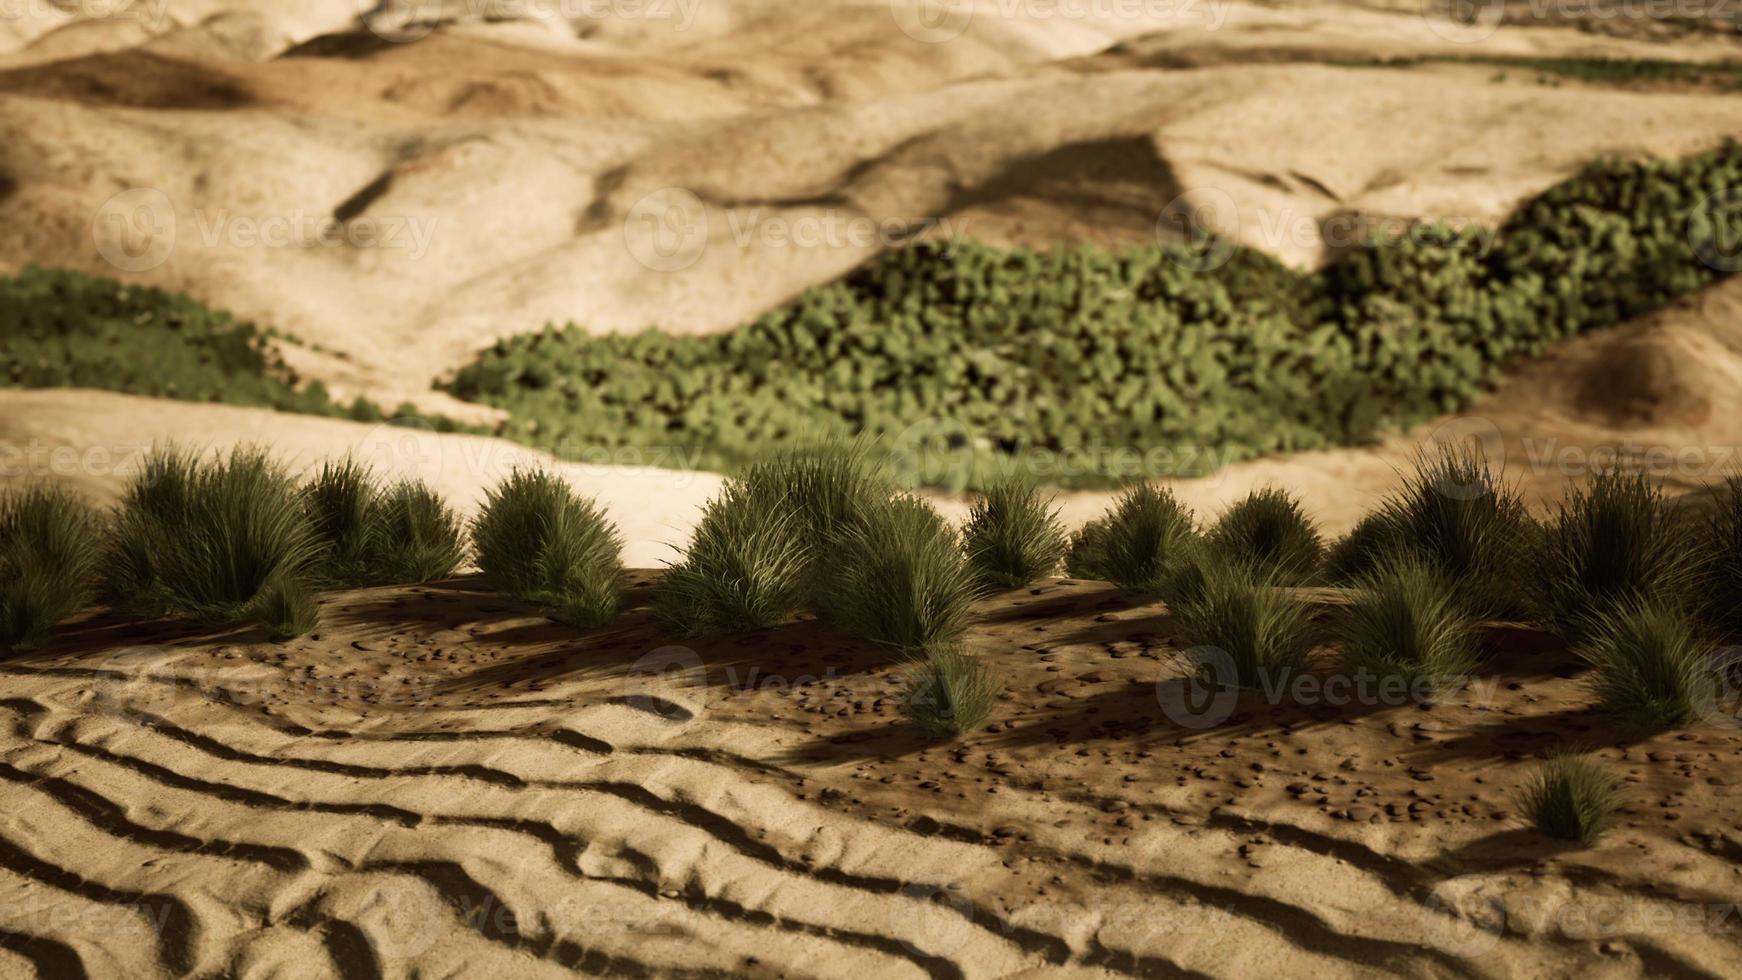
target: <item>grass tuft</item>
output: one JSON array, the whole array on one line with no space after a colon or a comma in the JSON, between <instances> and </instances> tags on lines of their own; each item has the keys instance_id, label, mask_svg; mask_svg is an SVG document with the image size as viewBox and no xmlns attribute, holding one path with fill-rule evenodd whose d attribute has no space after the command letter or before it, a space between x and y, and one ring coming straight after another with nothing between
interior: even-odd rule
<instances>
[{"instance_id":1,"label":"grass tuft","mask_svg":"<svg viewBox=\"0 0 1742 980\"><path fill-rule=\"evenodd\" d=\"M1402 677L1413 691L1424 693L1461 687L1479 663L1474 622L1449 579L1415 558L1394 559L1358 580L1355 602L1344 614L1337 628L1344 668L1350 672L1365 671L1380 677Z\"/></svg>"},{"instance_id":2,"label":"grass tuft","mask_svg":"<svg viewBox=\"0 0 1742 980\"><path fill-rule=\"evenodd\" d=\"M1699 719L1721 694L1714 646L1703 638L1693 618L1679 608L1635 602L1599 615L1578 653L1594 670L1589 683L1603 708L1639 727L1653 729L1677 727Z\"/></svg>"},{"instance_id":3,"label":"grass tuft","mask_svg":"<svg viewBox=\"0 0 1742 980\"><path fill-rule=\"evenodd\" d=\"M312 591L302 582L292 579L286 579L268 585L259 595L253 611L255 621L265 629L270 639L281 642L312 632L318 622L318 608Z\"/></svg>"},{"instance_id":4,"label":"grass tuft","mask_svg":"<svg viewBox=\"0 0 1742 980\"><path fill-rule=\"evenodd\" d=\"M1071 576L1109 581L1127 591L1142 594L1160 594L1189 558L1194 548L1196 536L1192 516L1169 491L1147 483L1134 486L1121 493L1110 512L1081 528L1073 538L1068 558Z\"/></svg>"},{"instance_id":5,"label":"grass tuft","mask_svg":"<svg viewBox=\"0 0 1742 980\"><path fill-rule=\"evenodd\" d=\"M0 648L25 651L44 645L61 622L87 605L93 597L92 580L101 558L99 519L90 507L69 492L58 487L32 486L0 494Z\"/></svg>"},{"instance_id":6,"label":"grass tuft","mask_svg":"<svg viewBox=\"0 0 1742 980\"><path fill-rule=\"evenodd\" d=\"M981 582L993 587L1012 588L1025 586L1054 573L1065 556L1065 533L1050 498L1044 497L1033 481L1013 473L994 479L974 502L962 532L969 563Z\"/></svg>"},{"instance_id":7,"label":"grass tuft","mask_svg":"<svg viewBox=\"0 0 1742 980\"><path fill-rule=\"evenodd\" d=\"M1542 615L1563 638L1578 645L1588 639L1608 612L1639 602L1683 609L1692 598L1698 571L1687 526L1656 487L1642 474L1609 471L1598 474L1588 487L1574 489L1547 530L1536 573Z\"/></svg>"},{"instance_id":8,"label":"grass tuft","mask_svg":"<svg viewBox=\"0 0 1742 980\"><path fill-rule=\"evenodd\" d=\"M125 492L115 518L108 593L126 610L146 615L178 614L218 626L251 622L267 588L306 586L322 550L291 478L260 449L237 448L229 456L207 462L172 449L155 451Z\"/></svg>"},{"instance_id":9,"label":"grass tuft","mask_svg":"<svg viewBox=\"0 0 1742 980\"><path fill-rule=\"evenodd\" d=\"M371 546L370 575L372 581L381 584L425 583L448 578L465 558L464 525L457 513L437 494L421 481L404 480L379 492L371 503L369 527Z\"/></svg>"},{"instance_id":10,"label":"grass tuft","mask_svg":"<svg viewBox=\"0 0 1742 980\"><path fill-rule=\"evenodd\" d=\"M1568 752L1550 756L1519 793L1518 806L1538 831L1550 837L1589 845L1611 826L1620 802L1618 781L1597 763L1574 753Z\"/></svg>"},{"instance_id":11,"label":"grass tuft","mask_svg":"<svg viewBox=\"0 0 1742 980\"><path fill-rule=\"evenodd\" d=\"M486 582L497 591L550 610L554 618L585 629L609 622L620 611L626 576L621 559L622 542L619 532L592 500L578 496L563 479L546 471L517 469L489 493L471 528L477 562Z\"/></svg>"},{"instance_id":12,"label":"grass tuft","mask_svg":"<svg viewBox=\"0 0 1742 980\"><path fill-rule=\"evenodd\" d=\"M1176 644L1181 647L1207 647L1222 653L1219 675L1208 680L1245 688L1280 689L1304 668L1313 643L1310 605L1291 592L1278 586L1272 576L1239 563L1194 564L1193 587L1170 598L1169 607L1178 629Z\"/></svg>"},{"instance_id":13,"label":"grass tuft","mask_svg":"<svg viewBox=\"0 0 1742 980\"><path fill-rule=\"evenodd\" d=\"M1472 445L1449 445L1419 456L1401 488L1334 550L1330 564L1336 574L1355 579L1401 557L1422 561L1447 579L1473 616L1479 618L1527 615L1529 608L1515 584L1528 567L1537 531L1516 489L1504 483L1478 448Z\"/></svg>"},{"instance_id":14,"label":"grass tuft","mask_svg":"<svg viewBox=\"0 0 1742 980\"><path fill-rule=\"evenodd\" d=\"M977 594L977 584L955 534L927 503L902 494L873 509L841 538L830 560L836 566L829 578L821 610L852 635L912 653L927 653L953 646L967 630L969 609Z\"/></svg>"},{"instance_id":15,"label":"grass tuft","mask_svg":"<svg viewBox=\"0 0 1742 980\"><path fill-rule=\"evenodd\" d=\"M934 651L908 668L902 707L905 714L926 733L935 738L958 736L981 727L987 722L998 688L990 670L977 660L954 648Z\"/></svg>"},{"instance_id":16,"label":"grass tuft","mask_svg":"<svg viewBox=\"0 0 1742 980\"><path fill-rule=\"evenodd\" d=\"M1728 638L1742 637L1742 476L1731 476L1717 495L1716 506L1705 528L1706 558L1701 564L1699 576L1700 599L1705 617Z\"/></svg>"},{"instance_id":17,"label":"grass tuft","mask_svg":"<svg viewBox=\"0 0 1742 980\"><path fill-rule=\"evenodd\" d=\"M686 636L759 629L785 622L803 602L809 553L800 532L800 516L781 499L735 479L726 483L720 495L706 506L682 560L668 569L656 588L653 601L656 616L669 631Z\"/></svg>"},{"instance_id":18,"label":"grass tuft","mask_svg":"<svg viewBox=\"0 0 1742 980\"><path fill-rule=\"evenodd\" d=\"M379 490L375 476L354 459L325 462L299 490L302 505L323 549L317 565L317 573L324 583L336 586L366 585L373 577L372 560L371 506Z\"/></svg>"},{"instance_id":19,"label":"grass tuft","mask_svg":"<svg viewBox=\"0 0 1742 980\"><path fill-rule=\"evenodd\" d=\"M1324 548L1317 528L1292 495L1275 487L1252 492L1227 510L1204 537L1212 553L1248 564L1257 569L1271 573L1280 584L1304 585L1316 576L1324 554Z\"/></svg>"}]
</instances>

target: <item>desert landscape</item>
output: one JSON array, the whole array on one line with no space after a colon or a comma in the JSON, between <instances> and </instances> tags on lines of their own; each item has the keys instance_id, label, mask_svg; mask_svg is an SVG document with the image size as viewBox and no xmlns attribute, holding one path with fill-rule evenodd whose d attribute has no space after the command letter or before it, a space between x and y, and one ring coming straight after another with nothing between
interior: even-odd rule
<instances>
[{"instance_id":1,"label":"desert landscape","mask_svg":"<svg viewBox=\"0 0 1742 980\"><path fill-rule=\"evenodd\" d=\"M1742 959L1742 277L1742 8L1719 2L1458 4L1272 0L442 0L269 4L243 0L0 0L0 843L0 977L909 976L1734 976Z\"/></svg>"}]
</instances>

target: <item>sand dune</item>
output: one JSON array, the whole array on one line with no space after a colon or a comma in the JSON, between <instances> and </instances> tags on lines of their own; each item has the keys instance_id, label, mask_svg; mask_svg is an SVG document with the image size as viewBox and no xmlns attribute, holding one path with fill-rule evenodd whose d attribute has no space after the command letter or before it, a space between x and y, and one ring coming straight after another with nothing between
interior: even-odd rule
<instances>
[{"instance_id":1,"label":"sand dune","mask_svg":"<svg viewBox=\"0 0 1742 980\"><path fill-rule=\"evenodd\" d=\"M327 3L280 14L264 5L168 4L151 42L0 65L0 175L0 262L47 262L185 290L318 345L297 353L298 366L347 396L459 411L428 386L496 338L571 320L598 330L729 328L918 234L964 234L1000 243L1142 245L1173 233L1163 216L1183 202L1229 234L1301 266L1322 261L1373 219L1424 217L1486 224L1599 155L1672 156L1698 151L1735 132L1732 95L1553 84L1483 66L1339 67L1346 59L1471 52L1418 13L1310 6L1188 5L1166 17L1043 18L1022 4L976 11L957 36L930 44L885 5L704 4L693 24L491 20L477 3L403 36ZM1568 27L1506 27L1483 41L1483 53L1717 60L1735 46L1704 34L1670 44L1597 36Z\"/></svg>"}]
</instances>

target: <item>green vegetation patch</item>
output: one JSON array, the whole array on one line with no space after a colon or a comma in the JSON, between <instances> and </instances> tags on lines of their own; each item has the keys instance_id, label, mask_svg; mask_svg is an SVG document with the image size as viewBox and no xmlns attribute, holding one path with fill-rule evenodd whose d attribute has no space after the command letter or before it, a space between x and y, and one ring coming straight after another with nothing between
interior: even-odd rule
<instances>
[{"instance_id":1,"label":"green vegetation patch","mask_svg":"<svg viewBox=\"0 0 1742 980\"><path fill-rule=\"evenodd\" d=\"M277 344L285 338L180 294L65 270L31 267L0 281L0 387L78 387L110 390L146 396L271 408L276 410L377 421L387 417L380 406L361 398L347 406L334 401L321 383L303 384L277 353ZM446 419L429 419L433 427L446 431L456 427ZM396 409L395 417L417 416L409 405Z\"/></svg>"},{"instance_id":2,"label":"green vegetation patch","mask_svg":"<svg viewBox=\"0 0 1742 980\"><path fill-rule=\"evenodd\" d=\"M713 336L593 335L574 325L501 341L451 379L449 391L511 412L505 435L575 458L600 453L729 470L798 444L867 435L884 438L908 482L962 487L1020 454L1029 473L1063 486L1106 486L1150 475L1196 475L1237 458L1357 443L1458 408L1493 382L1503 367L1564 338L1652 310L1726 275L1742 212L1712 205L1742 191L1742 144L1733 143L1684 161L1600 163L1524 205L1497 233L1426 226L1357 248L1320 273L1300 274L1253 250L1221 242L1115 253L1088 248L1046 253L959 242L923 244L885 256L734 331Z\"/></svg>"}]
</instances>

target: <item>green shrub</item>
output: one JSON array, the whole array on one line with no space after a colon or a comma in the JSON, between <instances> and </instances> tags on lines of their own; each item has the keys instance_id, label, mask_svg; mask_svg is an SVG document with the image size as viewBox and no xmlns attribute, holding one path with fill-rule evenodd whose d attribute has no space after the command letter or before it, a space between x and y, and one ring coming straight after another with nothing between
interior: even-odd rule
<instances>
[{"instance_id":1,"label":"green shrub","mask_svg":"<svg viewBox=\"0 0 1742 980\"><path fill-rule=\"evenodd\" d=\"M1177 598L1169 607L1176 627L1175 646L1182 648L1210 647L1224 655L1232 676L1223 678L1240 687L1279 690L1304 668L1313 644L1310 606L1301 598L1277 584L1274 578L1239 562L1201 567L1201 578L1189 596Z\"/></svg>"},{"instance_id":2,"label":"green shrub","mask_svg":"<svg viewBox=\"0 0 1742 980\"><path fill-rule=\"evenodd\" d=\"M1196 542L1192 516L1169 490L1142 483L1121 493L1108 514L1082 527L1073 539L1069 555L1069 571L1074 577L1106 580L1131 593L1162 594L1171 578L1178 573Z\"/></svg>"},{"instance_id":3,"label":"green shrub","mask_svg":"<svg viewBox=\"0 0 1742 980\"><path fill-rule=\"evenodd\" d=\"M1643 475L1608 471L1598 474L1587 487L1574 488L1546 532L1536 574L1543 615L1564 638L1577 644L1588 638L1606 613L1633 603L1651 603L1681 609L1689 603L1698 573L1687 525L1667 501L1659 488Z\"/></svg>"},{"instance_id":4,"label":"green shrub","mask_svg":"<svg viewBox=\"0 0 1742 980\"><path fill-rule=\"evenodd\" d=\"M257 621L267 587L305 587L321 552L320 542L303 509L292 479L260 449L238 448L225 458L205 462L175 450L156 450L125 492L114 521L114 543L107 590L128 611L149 615L171 613L223 625Z\"/></svg>"},{"instance_id":5,"label":"green shrub","mask_svg":"<svg viewBox=\"0 0 1742 980\"><path fill-rule=\"evenodd\" d=\"M1363 516L1350 531L1334 543L1328 551L1324 563L1326 581L1339 585L1351 585L1365 575L1373 571L1383 560L1396 554L1399 549L1392 539L1393 529L1385 511L1376 511Z\"/></svg>"},{"instance_id":6,"label":"green shrub","mask_svg":"<svg viewBox=\"0 0 1742 980\"><path fill-rule=\"evenodd\" d=\"M1065 533L1050 499L1044 498L1035 483L1018 475L1007 475L988 484L984 492L974 501L962 533L969 563L982 582L995 587L1021 587L1054 573L1063 559L1066 546Z\"/></svg>"},{"instance_id":7,"label":"green shrub","mask_svg":"<svg viewBox=\"0 0 1742 980\"><path fill-rule=\"evenodd\" d=\"M43 645L60 623L89 604L94 594L93 584L101 557L98 517L88 505L61 487L32 486L0 493L0 649L27 650Z\"/></svg>"},{"instance_id":8,"label":"green shrub","mask_svg":"<svg viewBox=\"0 0 1742 980\"><path fill-rule=\"evenodd\" d=\"M383 584L425 583L450 577L465 557L464 526L458 515L442 498L421 481L402 480L384 489L370 503L369 535L371 542L370 581Z\"/></svg>"},{"instance_id":9,"label":"green shrub","mask_svg":"<svg viewBox=\"0 0 1742 980\"><path fill-rule=\"evenodd\" d=\"M1521 616L1530 611L1518 583L1531 563L1536 530L1517 490L1502 483L1481 452L1470 445L1450 445L1420 456L1400 490L1384 502L1377 517L1381 527L1368 544L1380 558L1403 557L1418 559L1444 576L1473 615L1480 617Z\"/></svg>"},{"instance_id":10,"label":"green shrub","mask_svg":"<svg viewBox=\"0 0 1742 980\"><path fill-rule=\"evenodd\" d=\"M682 446L685 464L728 470L808 439L904 436L918 427L946 432L947 473L992 473L1006 457L1043 452L1064 460L1061 485L1115 486L1159 475L1197 475L1226 460L1354 443L1457 409L1488 387L1506 365L1581 332L1602 328L1709 285L1724 273L1700 259L1711 238L1701 202L1742 182L1742 144L1730 143L1682 161L1601 162L1523 205L1497 233L1424 227L1348 250L1320 274L1294 271L1251 249L1218 241L1213 252L1228 261L1207 271L1176 247L1123 251L998 249L965 241L929 242L884 254L839 281L817 287L732 332L720 335L608 334L575 326L505 339L454 376L450 391L509 411L505 436L560 449ZM1168 446L1204 447L1200 453L1154 453Z\"/></svg>"},{"instance_id":11,"label":"green shrub","mask_svg":"<svg viewBox=\"0 0 1742 980\"><path fill-rule=\"evenodd\" d=\"M1551 756L1519 793L1518 805L1536 829L1549 837L1591 845L1612 823L1620 802L1618 781L1596 763L1571 752Z\"/></svg>"},{"instance_id":12,"label":"green shrub","mask_svg":"<svg viewBox=\"0 0 1742 980\"><path fill-rule=\"evenodd\" d=\"M817 560L827 564L827 547L862 522L864 516L886 501L894 489L881 467L873 460L869 442L857 441L842 447L811 445L780 452L747 468L741 479L750 493L775 502L795 515L806 541L818 550Z\"/></svg>"},{"instance_id":13,"label":"green shrub","mask_svg":"<svg viewBox=\"0 0 1742 980\"><path fill-rule=\"evenodd\" d=\"M1704 616L1727 637L1742 637L1742 476L1729 477L1715 500L1715 508L1703 530L1704 556L1699 573L1700 598Z\"/></svg>"},{"instance_id":14,"label":"green shrub","mask_svg":"<svg viewBox=\"0 0 1742 980\"><path fill-rule=\"evenodd\" d=\"M324 463L309 480L299 488L302 504L322 548L318 569L320 577L331 585L346 586L365 584L373 578L371 566L377 541L371 533L371 508L380 489L375 476L351 457L340 461Z\"/></svg>"},{"instance_id":15,"label":"green shrub","mask_svg":"<svg viewBox=\"0 0 1742 980\"><path fill-rule=\"evenodd\" d=\"M586 629L613 620L620 609L627 575L621 560L622 541L619 532L592 500L578 496L562 478L544 471L518 469L489 492L471 528L477 564L486 582L499 592L551 610L555 618Z\"/></svg>"},{"instance_id":16,"label":"green shrub","mask_svg":"<svg viewBox=\"0 0 1742 980\"><path fill-rule=\"evenodd\" d=\"M990 670L977 660L955 649L935 650L908 668L903 699L903 710L925 733L935 738L957 736L982 727L989 718L998 687Z\"/></svg>"},{"instance_id":17,"label":"green shrub","mask_svg":"<svg viewBox=\"0 0 1742 980\"><path fill-rule=\"evenodd\" d=\"M655 613L668 630L684 636L757 629L776 625L790 618L804 600L810 556L799 515L784 499L732 479L725 484L720 495L706 506L682 560L667 570L654 592Z\"/></svg>"},{"instance_id":18,"label":"green shrub","mask_svg":"<svg viewBox=\"0 0 1742 980\"><path fill-rule=\"evenodd\" d=\"M1316 576L1323 554L1323 546L1317 528L1293 496L1279 489L1268 488L1252 492L1228 509L1204 536L1211 552L1230 559L1246 562L1256 569L1271 573L1279 583L1291 585L1305 584Z\"/></svg>"},{"instance_id":19,"label":"green shrub","mask_svg":"<svg viewBox=\"0 0 1742 980\"><path fill-rule=\"evenodd\" d=\"M304 385L275 349L283 338L183 295L76 272L29 266L13 276L0 277L0 387L74 387L102 389L181 400L255 406L327 416L382 418L381 409L361 398L348 407L334 402L320 383ZM429 420L444 431L458 428L450 420Z\"/></svg>"},{"instance_id":20,"label":"green shrub","mask_svg":"<svg viewBox=\"0 0 1742 980\"><path fill-rule=\"evenodd\" d=\"M1413 558L1393 559L1359 580L1353 604L1343 613L1337 629L1343 666L1348 672L1367 672L1377 677L1402 677L1416 694L1460 687L1479 664L1475 629L1468 610L1449 581L1437 570Z\"/></svg>"},{"instance_id":21,"label":"green shrub","mask_svg":"<svg viewBox=\"0 0 1742 980\"><path fill-rule=\"evenodd\" d=\"M913 497L899 496L875 508L841 537L831 560L834 566L820 611L852 635L912 653L927 653L953 646L964 635L978 586L955 534L927 504Z\"/></svg>"},{"instance_id":22,"label":"green shrub","mask_svg":"<svg viewBox=\"0 0 1742 980\"><path fill-rule=\"evenodd\" d=\"M264 627L269 637L275 641L284 641L312 632L318 622L318 608L313 594L305 583L292 579L285 579L271 583L263 589L255 601L252 618Z\"/></svg>"},{"instance_id":23,"label":"green shrub","mask_svg":"<svg viewBox=\"0 0 1742 980\"><path fill-rule=\"evenodd\" d=\"M1592 666L1591 686L1603 708L1642 728L1669 728L1691 723L1712 707L1723 688L1715 671L1717 663L1715 646L1702 636L1693 619L1679 608L1634 602L1598 616L1585 643L1579 649L1579 655Z\"/></svg>"}]
</instances>

